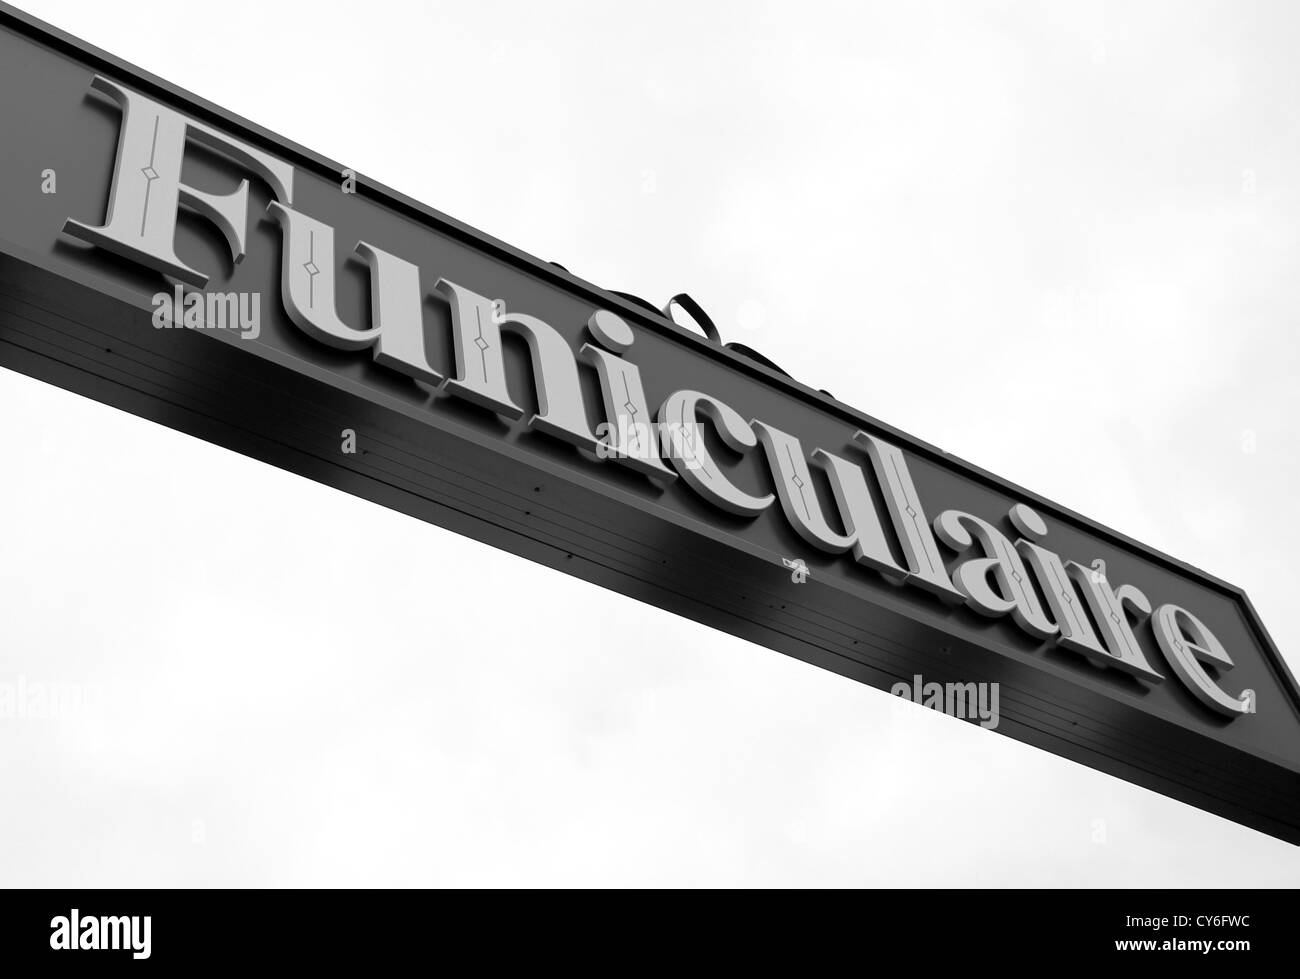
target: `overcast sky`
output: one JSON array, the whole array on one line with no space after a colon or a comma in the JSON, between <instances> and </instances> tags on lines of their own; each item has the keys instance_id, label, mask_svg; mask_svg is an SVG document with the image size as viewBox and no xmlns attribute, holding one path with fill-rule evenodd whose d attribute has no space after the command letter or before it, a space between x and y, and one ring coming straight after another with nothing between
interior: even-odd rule
<instances>
[{"instance_id":1,"label":"overcast sky","mask_svg":"<svg viewBox=\"0 0 1300 979\"><path fill-rule=\"evenodd\" d=\"M593 282L658 301L687 290L709 309L726 337L754 346L811 386L1247 590L1294 671L1300 664L1296 590L1300 296L1300 8L1287 4L584 3L316 3L19 0L25 10L226 108ZM64 720L0 719L1 810L0 884L40 886L557 884L1211 886L1300 884L1300 850L1215 816L197 440L5 371L0 394L7 443L0 486L0 679L80 684L101 694L98 708ZM377 620L366 596L399 596Z\"/></svg>"}]
</instances>

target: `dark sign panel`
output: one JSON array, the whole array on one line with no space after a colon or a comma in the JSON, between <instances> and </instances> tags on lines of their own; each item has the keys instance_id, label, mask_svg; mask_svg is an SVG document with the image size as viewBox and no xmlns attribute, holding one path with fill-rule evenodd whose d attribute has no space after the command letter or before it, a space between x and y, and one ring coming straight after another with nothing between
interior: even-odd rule
<instances>
[{"instance_id":1,"label":"dark sign panel","mask_svg":"<svg viewBox=\"0 0 1300 979\"><path fill-rule=\"evenodd\" d=\"M5 7L0 10L0 364L253 456L884 689L921 683L999 685L999 731L1288 840L1300 842L1300 693L1242 591L1089 521L795 382L759 359L683 330L663 315L532 258ZM1088 432L1060 432L1088 473ZM379 618L386 601L359 582L356 600ZM509 588L491 583L491 600L509 612ZM864 362L863 383L875 372L908 366Z\"/></svg>"}]
</instances>

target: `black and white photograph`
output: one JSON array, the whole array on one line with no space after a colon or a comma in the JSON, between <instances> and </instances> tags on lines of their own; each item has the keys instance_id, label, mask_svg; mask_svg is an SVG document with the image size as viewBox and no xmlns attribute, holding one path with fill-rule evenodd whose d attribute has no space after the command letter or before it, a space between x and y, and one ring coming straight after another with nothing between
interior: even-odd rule
<instances>
[{"instance_id":1,"label":"black and white photograph","mask_svg":"<svg viewBox=\"0 0 1300 979\"><path fill-rule=\"evenodd\" d=\"M0 621L0 954L17 965L85 969L334 963L333 919L375 972L405 967L393 922L430 915L451 892L563 891L555 911L627 927L617 899L577 909L591 891L840 891L832 921L926 948L973 941L1071 960L1244 968L1281 954L1300 846L1300 521L1300 5L1283 2L668 0L662 2L18 0L0 3Z\"/></svg>"}]
</instances>

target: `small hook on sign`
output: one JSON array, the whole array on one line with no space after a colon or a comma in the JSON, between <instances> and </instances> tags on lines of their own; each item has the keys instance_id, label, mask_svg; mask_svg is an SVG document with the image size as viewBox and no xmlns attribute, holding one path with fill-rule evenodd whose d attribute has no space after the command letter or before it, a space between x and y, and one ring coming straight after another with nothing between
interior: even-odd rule
<instances>
[{"instance_id":1,"label":"small hook on sign","mask_svg":"<svg viewBox=\"0 0 1300 979\"><path fill-rule=\"evenodd\" d=\"M662 311L663 316L673 322L672 307L676 305L684 309L709 340L718 345L722 345L720 333L716 326L700 304L688 294L683 292L675 295L666 303Z\"/></svg>"}]
</instances>

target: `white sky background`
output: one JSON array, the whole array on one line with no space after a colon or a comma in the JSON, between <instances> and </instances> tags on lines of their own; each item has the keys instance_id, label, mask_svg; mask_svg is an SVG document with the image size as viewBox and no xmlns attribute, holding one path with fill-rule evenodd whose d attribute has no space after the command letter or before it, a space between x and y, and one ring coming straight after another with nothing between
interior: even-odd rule
<instances>
[{"instance_id":1,"label":"white sky background","mask_svg":"<svg viewBox=\"0 0 1300 979\"><path fill-rule=\"evenodd\" d=\"M724 332L860 409L1247 589L1294 671L1300 664L1295 582L1300 258L1300 8L1286 4L707 4L419 3L309 4L19 1L22 8L135 64L591 281L660 302L683 289L702 301ZM319 485L8 372L0 372L6 441L0 492L0 679L85 684L105 692L106 705L68 720L0 720L0 884L41 886L558 884L1211 886L1300 884L1300 850L1198 810Z\"/></svg>"}]
</instances>

